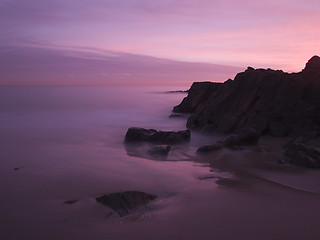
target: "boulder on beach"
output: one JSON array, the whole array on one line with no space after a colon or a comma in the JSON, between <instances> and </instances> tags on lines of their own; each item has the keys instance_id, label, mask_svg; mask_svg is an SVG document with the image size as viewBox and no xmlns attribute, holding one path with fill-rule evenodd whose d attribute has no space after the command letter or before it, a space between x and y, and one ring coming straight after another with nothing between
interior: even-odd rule
<instances>
[{"instance_id":1,"label":"boulder on beach","mask_svg":"<svg viewBox=\"0 0 320 240\"><path fill-rule=\"evenodd\" d=\"M187 122L187 127L191 129L198 129L208 132L232 133L237 129L247 127L255 129L261 134L281 137L290 136L318 135L320 130L320 57L314 56L308 62L305 67L301 72L288 74L280 70L264 69L255 69L250 67L245 71L237 74L235 78L219 84L205 82L201 83L194 83L190 89L188 95L178 106L174 107L173 112L189 112L193 113L189 118Z\"/></svg>"},{"instance_id":2,"label":"boulder on beach","mask_svg":"<svg viewBox=\"0 0 320 240\"><path fill-rule=\"evenodd\" d=\"M120 218L121 217L134 213L138 208L139 207L145 205L150 201L155 199L158 197L155 195L137 191L125 191L127 192L122 192L109 194L101 196L96 198L96 201L101 204L110 208L119 214Z\"/></svg>"},{"instance_id":3,"label":"boulder on beach","mask_svg":"<svg viewBox=\"0 0 320 240\"><path fill-rule=\"evenodd\" d=\"M176 131L160 131L153 129L148 129L132 127L128 129L128 130L125 137L125 142L127 143L142 142L148 142L164 144L174 144L186 142L190 140L190 131L188 130Z\"/></svg>"}]
</instances>

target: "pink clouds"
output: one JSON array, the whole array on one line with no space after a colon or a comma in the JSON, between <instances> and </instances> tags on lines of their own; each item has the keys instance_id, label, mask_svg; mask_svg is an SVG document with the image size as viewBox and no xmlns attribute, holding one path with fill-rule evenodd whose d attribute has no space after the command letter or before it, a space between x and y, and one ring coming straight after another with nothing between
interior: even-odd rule
<instances>
[{"instance_id":1,"label":"pink clouds","mask_svg":"<svg viewBox=\"0 0 320 240\"><path fill-rule=\"evenodd\" d=\"M299 71L307 59L320 52L318 24L320 20L320 2L312 0L272 0L268 1L238 0L165 0L158 1L140 0L123 1L115 0L57 0L47 1L25 0L2 0L0 4L0 25L3 34L0 38L0 43L4 46L10 43L39 42L48 44L92 47L109 50L121 51L185 61L196 61L245 66L281 68L288 71Z\"/></svg>"}]
</instances>

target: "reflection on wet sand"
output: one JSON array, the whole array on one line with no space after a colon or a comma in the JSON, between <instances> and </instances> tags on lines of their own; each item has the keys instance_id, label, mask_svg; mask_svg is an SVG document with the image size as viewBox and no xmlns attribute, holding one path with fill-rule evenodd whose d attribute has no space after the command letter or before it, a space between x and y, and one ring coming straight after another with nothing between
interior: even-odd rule
<instances>
[{"instance_id":1,"label":"reflection on wet sand","mask_svg":"<svg viewBox=\"0 0 320 240\"><path fill-rule=\"evenodd\" d=\"M320 188L318 185L318 178L320 175L317 170L310 170L292 165L283 161L284 156L282 146L289 140L286 138L282 138L263 137L257 146L247 146L240 149L222 149L206 154L196 154L189 151L196 148L190 147L190 143L170 146L171 148L170 152L165 155L151 155L147 152L155 145L151 143L125 143L124 146L128 155L151 160L166 161L189 161L199 163L209 164L211 174L200 178L201 180L214 179L216 183L222 187L240 187L246 185L252 185L256 181L263 181L267 183L271 183L285 188L289 188L300 191L320 193Z\"/></svg>"}]
</instances>

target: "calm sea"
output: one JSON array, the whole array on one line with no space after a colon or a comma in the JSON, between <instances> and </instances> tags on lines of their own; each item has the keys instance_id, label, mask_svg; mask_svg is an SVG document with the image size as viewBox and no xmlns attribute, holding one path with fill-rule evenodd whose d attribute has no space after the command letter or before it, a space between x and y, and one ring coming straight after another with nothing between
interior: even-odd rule
<instances>
[{"instance_id":1,"label":"calm sea","mask_svg":"<svg viewBox=\"0 0 320 240\"><path fill-rule=\"evenodd\" d=\"M198 146L214 142L222 137L192 132L192 142L174 146L167 159L152 160L146 154L149 144L143 144L132 147L124 146L123 141L127 129L132 126L165 130L180 130L185 129L186 118L169 118L172 107L180 103L187 93L166 93L173 90L187 90L173 87L0 87L0 143L1 147L0 188L1 192L0 205L0 239L31 239L106 239L110 240L133 239L305 239L319 239L318 220L320 213L318 206L319 198L317 194L297 190L304 181L308 181L303 187L310 186L310 181L318 181L318 173L310 172L303 178L294 172L294 177L283 179L283 174L270 174L260 169L254 171L258 177L251 181L252 173L245 176L245 184L235 188L219 187L214 181L219 178L232 176L237 168L244 172L252 167L247 161L262 156L252 152L236 153L225 150L203 161L194 154ZM128 190L138 190L158 195L158 199L149 205L147 211L122 219L96 203L94 198L104 194ZM217 159L226 163L224 168L211 173L212 166L211 162ZM262 157L273 160L276 155L267 153ZM79 200L74 205L63 204L68 200ZM266 141L262 143L271 148L273 143Z\"/></svg>"}]
</instances>

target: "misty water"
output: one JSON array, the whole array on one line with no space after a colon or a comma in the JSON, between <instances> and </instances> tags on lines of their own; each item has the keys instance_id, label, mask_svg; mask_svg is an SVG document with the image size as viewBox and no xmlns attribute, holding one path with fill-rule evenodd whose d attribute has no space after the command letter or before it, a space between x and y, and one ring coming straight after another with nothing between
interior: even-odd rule
<instances>
[{"instance_id":1,"label":"misty water","mask_svg":"<svg viewBox=\"0 0 320 240\"><path fill-rule=\"evenodd\" d=\"M172 87L0 87L0 125L1 163L0 186L1 192L0 205L1 211L0 220L1 226L0 239L187 239L318 239L320 235L318 226L320 191L320 172L276 163L281 157L281 146L287 139L262 138L259 147L242 151L223 150L209 156L200 157L195 154L197 147L226 138L223 136L193 132L190 143L174 145L167 158L152 158L146 153L151 144L125 145L123 141L127 130L131 126L167 130L185 130L186 118L169 118L172 107L180 102L187 93L168 93L168 91L188 89ZM121 218L110 209L96 203L95 198L101 195L128 190L136 190L154 194L159 197L133 215ZM79 201L69 206L63 202L74 199Z\"/></svg>"}]
</instances>

